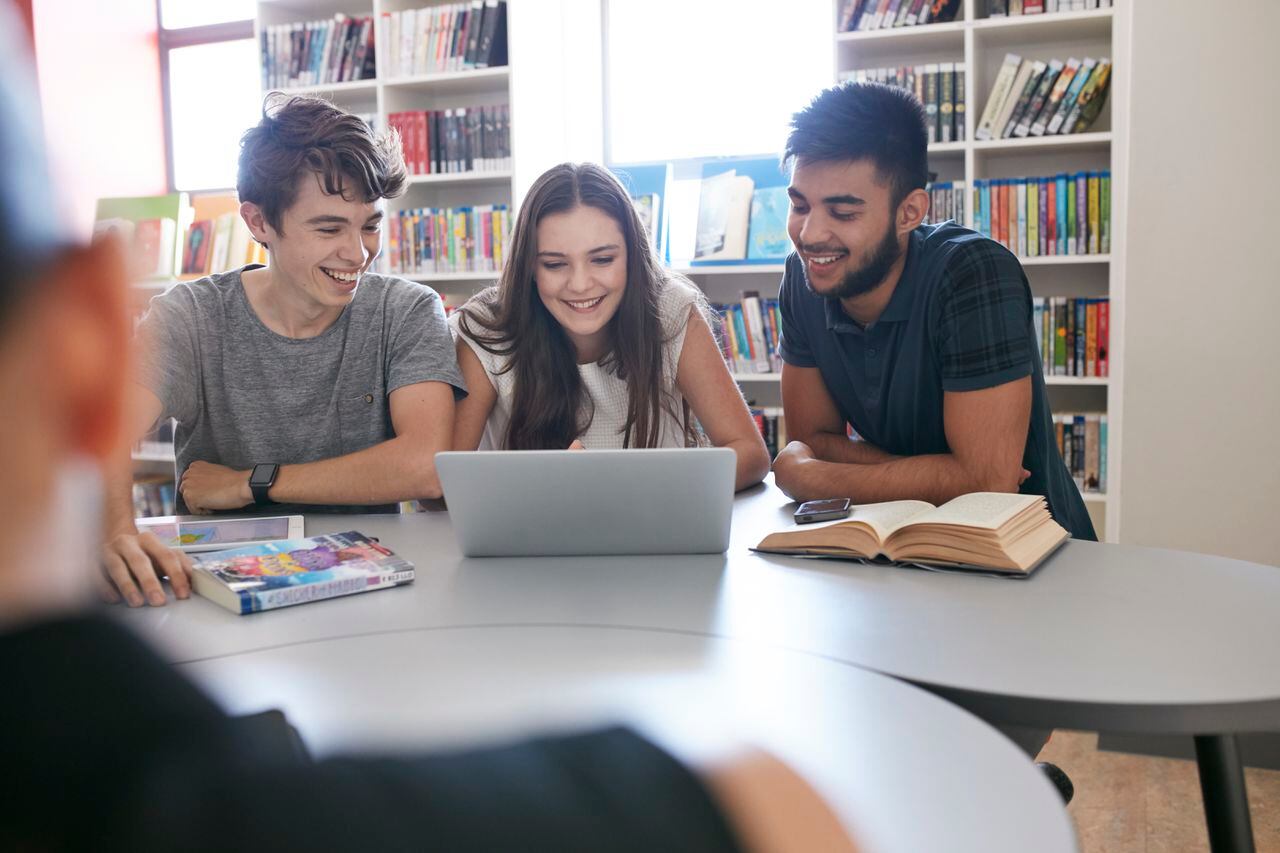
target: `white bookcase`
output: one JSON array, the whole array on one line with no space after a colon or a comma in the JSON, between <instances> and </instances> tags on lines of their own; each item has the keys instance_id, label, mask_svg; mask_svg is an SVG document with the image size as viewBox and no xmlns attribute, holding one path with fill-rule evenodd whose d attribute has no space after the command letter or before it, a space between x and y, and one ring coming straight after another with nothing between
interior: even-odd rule
<instances>
[{"instance_id":1,"label":"white bookcase","mask_svg":"<svg viewBox=\"0 0 1280 853\"><path fill-rule=\"evenodd\" d=\"M963 63L965 70L965 140L930 146L930 167L941 181L964 181L970 196L966 203L967 225L972 226L972 190L975 180L1109 169L1111 174L1111 252L1106 255L1039 256L1022 259L1035 296L1110 297L1109 377L1105 378L1045 377L1054 411L1106 411L1108 418L1107 493L1084 495L1101 539L1118 542L1120 524L1118 495L1122 486L1121 434L1124 349L1124 289L1130 60L1128 55L1130 0L1115 0L1111 8L1008 17L988 18L988 0L965 0L955 22L854 33L836 32L841 2L834 0L832 7L836 75L851 70L945 62ZM1109 57L1113 63L1110 94L1090 132L1064 136L975 141L973 134L1004 56L1009 51L1031 59Z\"/></svg>"},{"instance_id":2,"label":"white bookcase","mask_svg":"<svg viewBox=\"0 0 1280 853\"><path fill-rule=\"evenodd\" d=\"M262 1L258 3L255 34L260 42L264 27L325 19L339 13L352 17L373 17L375 24L375 51L378 73L374 79L283 89L285 93L316 95L354 113L374 116L378 128L386 128L388 114L409 110L440 110L494 104L511 104L511 65L390 78L383 72L387 47L381 43L382 33L377 23L385 13L447 5L446 0L372 0L372 5L355 0L289 0L285 2ZM455 207L471 205L502 204L514 207L512 171L411 175L405 194L388 202L388 213L422 207ZM402 275L406 279L428 283L448 298L453 293L464 299L482 283L496 281L497 272L461 272ZM508 11L508 29L512 18Z\"/></svg>"}]
</instances>

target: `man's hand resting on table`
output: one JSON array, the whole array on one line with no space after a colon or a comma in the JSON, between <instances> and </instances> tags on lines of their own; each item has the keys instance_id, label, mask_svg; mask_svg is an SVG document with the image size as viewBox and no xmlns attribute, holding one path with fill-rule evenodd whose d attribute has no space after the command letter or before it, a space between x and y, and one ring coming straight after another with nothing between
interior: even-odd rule
<instances>
[{"instance_id":1,"label":"man's hand resting on table","mask_svg":"<svg viewBox=\"0 0 1280 853\"><path fill-rule=\"evenodd\" d=\"M148 603L154 606L163 606L167 599L160 580L161 575L167 576L177 598L186 599L191 595L192 562L187 554L167 547L151 532L138 534L135 528L110 537L101 549L102 573L98 586L100 595L105 602L116 603L122 599L133 608Z\"/></svg>"}]
</instances>

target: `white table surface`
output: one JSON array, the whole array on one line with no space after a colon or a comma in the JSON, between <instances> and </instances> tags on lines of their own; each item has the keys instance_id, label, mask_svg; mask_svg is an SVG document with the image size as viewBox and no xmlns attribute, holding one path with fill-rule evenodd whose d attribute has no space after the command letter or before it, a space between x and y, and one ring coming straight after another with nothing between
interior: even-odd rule
<instances>
[{"instance_id":1,"label":"white table surface","mask_svg":"<svg viewBox=\"0 0 1280 853\"><path fill-rule=\"evenodd\" d=\"M1076 850L1071 824L1055 790L1016 747L980 720L917 687L829 659L752 643L662 631L618 627L494 626L405 629L283 645L184 664L180 668L236 713L281 707L317 754L354 750L397 754L499 741L527 734L626 723L685 756L696 758L732 739L757 744L788 762L824 796L865 851L913 853L924 850L984 853ZM176 625L187 608L173 608Z\"/></svg>"},{"instance_id":2,"label":"white table surface","mask_svg":"<svg viewBox=\"0 0 1280 853\"><path fill-rule=\"evenodd\" d=\"M148 634L174 662L195 661L287 644L412 629L493 625L598 626L656 629L746 640L766 646L807 652L911 680L971 708L987 719L1015 724L1122 732L1194 733L1280 730L1280 568L1184 552L1070 541L1026 580L1008 580L839 562L758 555L747 550L767 533L789 524L792 506L776 487L758 486L737 497L732 542L727 554L708 556L528 558L461 558L444 512L391 516L319 516L308 518L308 534L356 529L375 537L417 564L417 581L406 587L240 618L202 599L122 614L126 621Z\"/></svg>"}]
</instances>

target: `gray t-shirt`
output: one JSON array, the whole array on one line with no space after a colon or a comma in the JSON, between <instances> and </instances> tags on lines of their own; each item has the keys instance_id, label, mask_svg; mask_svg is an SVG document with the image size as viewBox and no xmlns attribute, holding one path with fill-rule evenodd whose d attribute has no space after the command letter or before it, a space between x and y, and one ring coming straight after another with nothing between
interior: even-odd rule
<instances>
[{"instance_id":1,"label":"gray t-shirt","mask_svg":"<svg viewBox=\"0 0 1280 853\"><path fill-rule=\"evenodd\" d=\"M291 339L267 329L248 302L238 270L178 284L153 299L138 328L140 347L140 381L163 402L162 416L175 418L176 473L198 460L245 470L258 463L305 463L354 453L394 437L388 394L401 387L429 380L453 385L456 399L466 394L440 298L430 287L372 273L363 275L354 299L332 326L313 338ZM313 512L351 510L356 508L309 505L300 509ZM395 505L357 508L362 512L395 511ZM188 511L179 493L178 512ZM276 513L290 508L273 505Z\"/></svg>"}]
</instances>

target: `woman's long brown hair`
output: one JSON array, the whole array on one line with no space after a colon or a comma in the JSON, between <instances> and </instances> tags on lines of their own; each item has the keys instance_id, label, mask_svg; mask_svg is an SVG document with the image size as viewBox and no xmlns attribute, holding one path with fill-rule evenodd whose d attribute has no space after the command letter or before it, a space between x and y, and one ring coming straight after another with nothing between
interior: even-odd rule
<instances>
[{"instance_id":1,"label":"woman's long brown hair","mask_svg":"<svg viewBox=\"0 0 1280 853\"><path fill-rule=\"evenodd\" d=\"M609 347L599 364L628 383L628 404L623 447L657 447L663 409L674 413L669 394L663 391L664 336L659 317L659 295L667 277L650 249L645 230L625 189L611 173L598 165L566 163L551 168L534 183L519 210L509 244L509 253L497 286L481 292L459 309L461 330L486 351L509 359L504 371L514 371L514 392L505 444L507 449L563 449L590 427L592 412L579 416L583 396L576 349L561 326L543 304L536 288L537 226L544 217L587 205L613 218L622 233L627 253L627 280L621 303L608 325ZM686 444L694 435L686 403L676 420L685 425Z\"/></svg>"}]
</instances>

